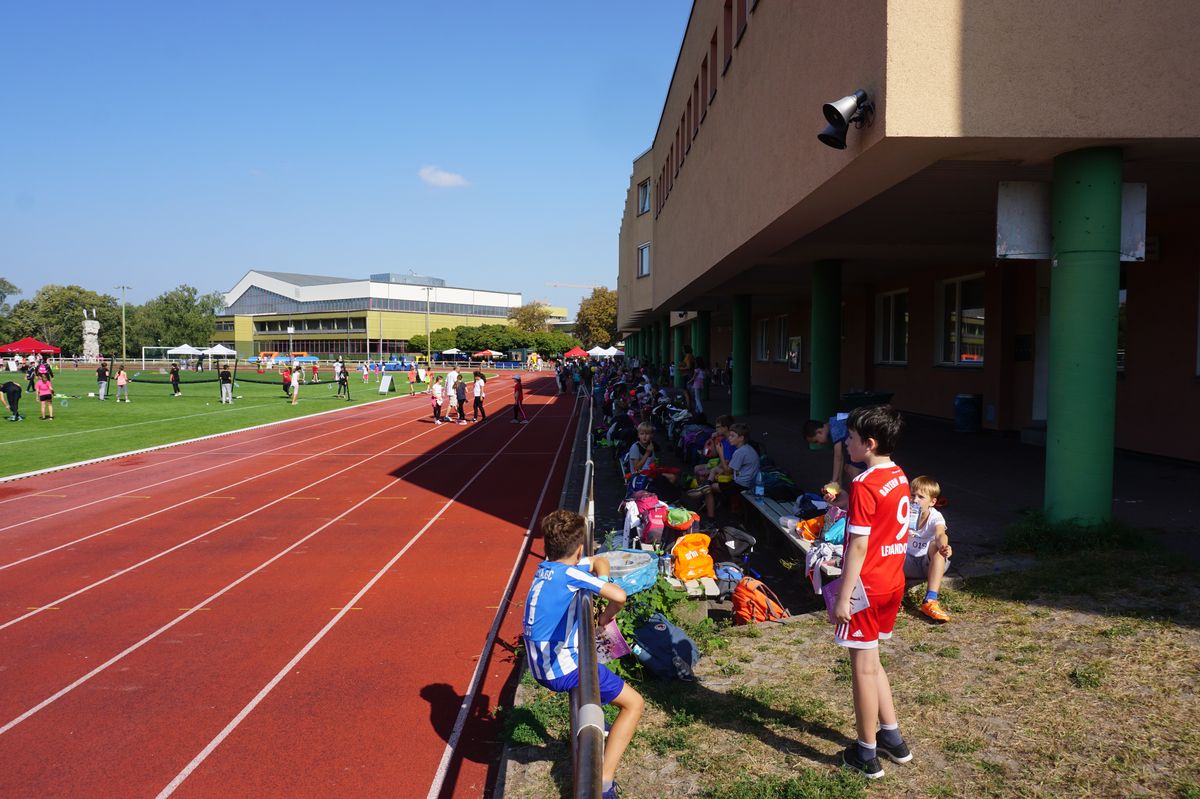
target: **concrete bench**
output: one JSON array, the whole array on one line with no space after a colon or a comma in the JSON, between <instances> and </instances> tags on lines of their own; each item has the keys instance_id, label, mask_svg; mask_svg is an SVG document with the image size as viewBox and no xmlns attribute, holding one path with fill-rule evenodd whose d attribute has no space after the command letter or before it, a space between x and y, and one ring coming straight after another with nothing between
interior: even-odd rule
<instances>
[{"instance_id":1,"label":"concrete bench","mask_svg":"<svg viewBox=\"0 0 1200 799\"><path fill-rule=\"evenodd\" d=\"M813 542L806 539L793 530L789 530L779 522L781 517L794 516L791 506L766 497L758 497L751 491L743 491L742 496L747 506L759 512L766 520L768 525L779 531L790 543L806 556L811 549ZM821 568L823 574L831 578L840 576L842 571L839 567L824 563Z\"/></svg>"}]
</instances>

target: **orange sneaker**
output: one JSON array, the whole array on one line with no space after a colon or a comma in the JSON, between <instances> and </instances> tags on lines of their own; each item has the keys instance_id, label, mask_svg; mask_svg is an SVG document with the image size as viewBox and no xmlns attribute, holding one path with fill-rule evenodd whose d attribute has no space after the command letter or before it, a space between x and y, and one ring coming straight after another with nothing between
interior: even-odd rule
<instances>
[{"instance_id":1,"label":"orange sneaker","mask_svg":"<svg viewBox=\"0 0 1200 799\"><path fill-rule=\"evenodd\" d=\"M920 608L921 613L934 620L940 622L948 622L951 617L942 607L937 599L923 602Z\"/></svg>"}]
</instances>

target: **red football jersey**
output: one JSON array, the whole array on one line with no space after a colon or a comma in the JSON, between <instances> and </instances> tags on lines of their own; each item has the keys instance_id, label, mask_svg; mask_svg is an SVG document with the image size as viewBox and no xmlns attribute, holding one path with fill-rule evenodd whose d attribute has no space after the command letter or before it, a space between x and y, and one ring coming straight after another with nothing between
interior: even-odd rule
<instances>
[{"instance_id":1,"label":"red football jersey","mask_svg":"<svg viewBox=\"0 0 1200 799\"><path fill-rule=\"evenodd\" d=\"M907 477L896 464L889 462L866 469L852 481L847 532L851 535L869 535L869 543L861 574L863 586L869 595L886 594L905 587L903 569L907 545L910 504L910 491Z\"/></svg>"}]
</instances>

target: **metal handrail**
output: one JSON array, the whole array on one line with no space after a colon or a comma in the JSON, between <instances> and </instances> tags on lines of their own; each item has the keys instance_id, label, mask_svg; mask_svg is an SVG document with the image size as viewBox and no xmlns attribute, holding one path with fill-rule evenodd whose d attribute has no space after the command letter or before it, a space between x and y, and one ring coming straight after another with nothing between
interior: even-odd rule
<instances>
[{"instance_id":1,"label":"metal handrail","mask_svg":"<svg viewBox=\"0 0 1200 799\"><path fill-rule=\"evenodd\" d=\"M573 774L573 798L578 799L600 799L604 738L604 717L600 702L592 596L587 592L578 592L576 601L580 604L577 610L580 621L579 640L579 685L570 692ZM588 392L586 422L586 458L581 496L578 511L586 520L585 553L594 553L594 462L592 457L593 445L593 396Z\"/></svg>"}]
</instances>

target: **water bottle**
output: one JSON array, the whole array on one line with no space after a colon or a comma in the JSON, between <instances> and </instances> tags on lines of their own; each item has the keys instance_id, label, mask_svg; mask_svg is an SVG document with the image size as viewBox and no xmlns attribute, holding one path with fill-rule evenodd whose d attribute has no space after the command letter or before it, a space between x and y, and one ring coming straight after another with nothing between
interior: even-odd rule
<instances>
[{"instance_id":1,"label":"water bottle","mask_svg":"<svg viewBox=\"0 0 1200 799\"><path fill-rule=\"evenodd\" d=\"M651 658L650 654L644 650L645 649L635 642L631 646L631 651L641 663L647 663Z\"/></svg>"},{"instance_id":2,"label":"water bottle","mask_svg":"<svg viewBox=\"0 0 1200 799\"><path fill-rule=\"evenodd\" d=\"M761 470L756 474L754 490L754 495L759 498L763 497L765 492L763 478Z\"/></svg>"},{"instance_id":3,"label":"water bottle","mask_svg":"<svg viewBox=\"0 0 1200 799\"><path fill-rule=\"evenodd\" d=\"M921 508L920 504L914 501L911 504L908 527L910 535L914 534L917 532L919 525L919 519L921 512Z\"/></svg>"}]
</instances>

